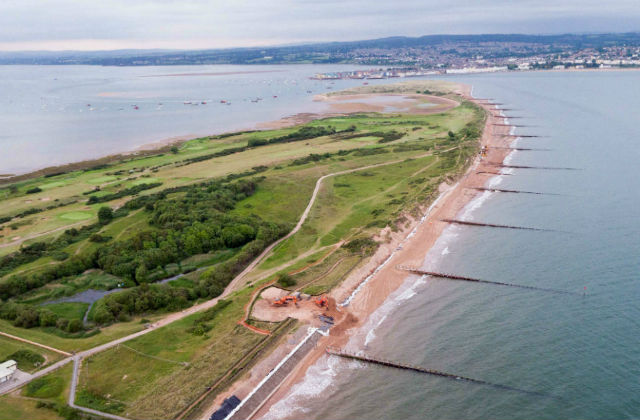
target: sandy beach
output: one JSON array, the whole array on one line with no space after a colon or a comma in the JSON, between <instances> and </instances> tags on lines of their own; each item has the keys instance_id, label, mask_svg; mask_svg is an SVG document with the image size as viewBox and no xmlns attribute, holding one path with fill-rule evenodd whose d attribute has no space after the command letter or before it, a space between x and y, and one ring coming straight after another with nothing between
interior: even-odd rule
<instances>
[{"instance_id":1,"label":"sandy beach","mask_svg":"<svg viewBox=\"0 0 640 420\"><path fill-rule=\"evenodd\" d=\"M379 95L365 94L330 95L324 94L314 96L314 101L323 103L327 109L317 113L299 113L274 121L257 124L256 129L279 129L309 122L316 119L336 117L357 113L378 112L387 112L409 113L425 115L443 112L456 106L456 102L450 99L431 95L415 94L385 94L381 91ZM421 107L422 102L427 97L430 107Z\"/></svg>"},{"instance_id":2,"label":"sandy beach","mask_svg":"<svg viewBox=\"0 0 640 420\"><path fill-rule=\"evenodd\" d=\"M404 283L408 274L395 268L399 265L421 266L426 255L448 224L439 220L447 218L453 218L479 193L467 187L483 186L497 171L495 167L487 162L503 162L510 150L495 147L508 147L512 140L508 135L510 126L497 126L493 124L504 124L505 120L494 107L483 101L473 99L470 95L470 87L466 86L462 93L464 98L473 101L487 110L487 118L480 144L489 148L487 156L483 158L478 157L467 170L453 185L441 184L440 189L440 196L424 221L414 219L402 230L396 233L386 232L386 240L367 264L351 274L347 279L329 294L337 301L341 302L351 295L361 282L389 258L389 261L360 290L352 299L349 306L340 310L338 321L328 337L322 339L315 350L309 353L293 374L283 383L279 389L263 406L254 418L260 418L266 414L274 403L286 397L293 387L303 379L308 368L316 362L324 353L327 346L341 347L345 345L349 339L376 309L381 306L388 296ZM415 233L411 238L407 238L415 228ZM402 249L396 250L402 242Z\"/></svg>"}]
</instances>

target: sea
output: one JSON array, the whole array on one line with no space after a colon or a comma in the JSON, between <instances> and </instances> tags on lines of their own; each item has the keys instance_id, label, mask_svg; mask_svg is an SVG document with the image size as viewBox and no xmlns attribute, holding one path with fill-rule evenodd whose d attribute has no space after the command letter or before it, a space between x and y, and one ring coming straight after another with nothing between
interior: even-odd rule
<instances>
[{"instance_id":1,"label":"sea","mask_svg":"<svg viewBox=\"0 0 640 420\"><path fill-rule=\"evenodd\" d=\"M572 292L568 294L411 276L371 317L345 348L353 352L487 382L483 384L324 356L310 369L302 382L271 408L264 418L353 419L631 419L640 417L640 144L640 71L610 71L606 72L541 72L488 74L451 78L472 85L474 97L492 99L505 109L516 134L541 136L518 138L515 146L539 150L515 151L508 156L507 164L534 168L509 169L486 184L501 189L546 193L538 194L483 192L463 209L457 217L474 222L541 228L551 232L464 226L449 226L422 263L425 269L500 282Z\"/></svg>"},{"instance_id":2,"label":"sea","mask_svg":"<svg viewBox=\"0 0 640 420\"><path fill-rule=\"evenodd\" d=\"M346 65L305 65L239 66L235 65L107 67L95 66L0 66L0 175L20 174L51 166L135 150L143 146L174 139L182 139L255 128L257 124L272 121L301 112L323 112L325 104L313 101L313 96L362 84L362 80L319 81L310 79L315 73L351 70L357 67ZM388 80L368 80L368 84L388 83Z\"/></svg>"},{"instance_id":3,"label":"sea","mask_svg":"<svg viewBox=\"0 0 640 420\"><path fill-rule=\"evenodd\" d=\"M492 178L486 186L545 194L483 192L457 216L475 222L549 229L541 231L462 226L449 226L423 261L425 269L505 283L561 290L570 294L412 276L368 319L346 348L374 357L415 365L485 382L481 383L423 374L324 356L309 370L305 378L266 414L266 418L317 419L628 419L640 417L640 113L640 71L502 73L445 77L472 85L474 96L499 102L517 134L539 136L518 138L515 146L537 150L513 151L506 160L510 165L531 167L505 169L503 175ZM313 73L354 69L344 65L301 65L287 66L88 67L84 66L0 66L0 173L20 173L48 166L132 149L167 138L213 134L251 127L299 112L318 112L322 104L312 101L313 95L363 84L360 79L329 82L308 79ZM403 80L369 80L371 85Z\"/></svg>"}]
</instances>

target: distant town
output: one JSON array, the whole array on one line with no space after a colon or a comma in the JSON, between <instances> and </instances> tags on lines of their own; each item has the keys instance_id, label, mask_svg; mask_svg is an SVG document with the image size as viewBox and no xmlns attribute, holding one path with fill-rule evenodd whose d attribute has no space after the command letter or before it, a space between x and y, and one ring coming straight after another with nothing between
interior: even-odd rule
<instances>
[{"instance_id":1,"label":"distant town","mask_svg":"<svg viewBox=\"0 0 640 420\"><path fill-rule=\"evenodd\" d=\"M464 58L458 50L455 54L444 45L434 51L419 53L415 51L392 50L361 51L351 60L365 64L373 61L395 63L401 56L405 60L415 62L419 65L410 66L378 68L352 71L319 73L310 78L320 80L351 79L382 79L398 77L414 77L438 74L463 74L489 72L538 70L593 69L626 68L640 67L640 47L613 47L587 48L576 51L553 52L528 55L523 52L514 56L497 56L495 52L506 49L507 45L487 47L488 56L480 54Z\"/></svg>"},{"instance_id":2,"label":"distant town","mask_svg":"<svg viewBox=\"0 0 640 420\"><path fill-rule=\"evenodd\" d=\"M640 33L611 33L599 34L528 35L518 34L474 35L434 35L419 37L395 37L369 40L272 47L176 51L170 50L72 51L0 52L0 64L139 66L162 65L235 64L251 65L258 64L351 64L392 68L387 75L381 75L379 71L364 74L364 78L393 77L400 72L408 76L416 73L436 71L440 73L466 73L492 71L542 69L640 67ZM323 78L362 77L358 74L335 77L329 74Z\"/></svg>"}]
</instances>

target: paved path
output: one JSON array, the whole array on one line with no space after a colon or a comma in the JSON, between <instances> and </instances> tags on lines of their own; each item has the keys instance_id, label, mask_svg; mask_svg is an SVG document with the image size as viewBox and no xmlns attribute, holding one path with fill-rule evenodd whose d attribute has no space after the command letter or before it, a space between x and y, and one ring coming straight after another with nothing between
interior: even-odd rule
<instances>
[{"instance_id":1,"label":"paved path","mask_svg":"<svg viewBox=\"0 0 640 420\"><path fill-rule=\"evenodd\" d=\"M18 377L16 381L12 381L10 386L6 387L0 388L0 395L8 393L23 386L28 383L35 379L46 375L62 367L72 361L72 357L67 357L47 367L27 376Z\"/></svg>"},{"instance_id":2,"label":"paved path","mask_svg":"<svg viewBox=\"0 0 640 420\"><path fill-rule=\"evenodd\" d=\"M13 374L11 380L4 382L0 383L0 393L3 393L10 389L14 389L13 383L20 381L30 380L32 375L27 372L22 371L18 369L16 369Z\"/></svg>"}]
</instances>

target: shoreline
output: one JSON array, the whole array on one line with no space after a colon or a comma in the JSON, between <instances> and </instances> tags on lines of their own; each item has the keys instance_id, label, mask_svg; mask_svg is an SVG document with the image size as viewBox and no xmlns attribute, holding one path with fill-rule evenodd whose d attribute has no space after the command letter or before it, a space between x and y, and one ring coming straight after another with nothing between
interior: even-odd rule
<instances>
[{"instance_id":1,"label":"shoreline","mask_svg":"<svg viewBox=\"0 0 640 420\"><path fill-rule=\"evenodd\" d=\"M394 268L398 265L421 266L429 252L448 225L438 219L453 218L481 193L465 187L483 185L496 175L475 173L485 165L478 155L463 174L459 175L454 185L440 185L440 194L432 204L421 219L412 219L409 226L390 236L392 240L382 244L378 250L366 265L352 274L329 295L340 302L350 299L346 315L330 331L329 336L321 339L318 344L300 363L295 372L283 381L278 390L267 400L253 418L261 418L268 414L270 409L280 401L285 400L295 387L305 380L308 369L324 356L326 346L340 347L345 346L351 339L367 332L361 330L375 311L382 306L389 296L404 284L410 275ZM512 126L493 126L494 123L508 124L506 117L498 115L499 110L494 106L471 97L471 88L465 84L462 98L469 100L482 107L487 113L484 130L479 145L489 147L489 152L484 161L501 162L510 154L509 150L494 148L508 146L514 139L504 136L510 132ZM357 294L353 294L356 289L360 289Z\"/></svg>"},{"instance_id":2,"label":"shoreline","mask_svg":"<svg viewBox=\"0 0 640 420\"><path fill-rule=\"evenodd\" d=\"M191 140L207 137L213 137L230 133L240 133L250 131L259 131L288 128L294 126L325 118L339 117L352 114L372 112L389 112L387 108L399 105L392 102L368 103L364 95L339 96L315 95L312 102L323 102L328 106L325 110L318 112L301 112L285 116L276 120L258 122L250 126L229 131L225 130L202 135L190 134L169 137L164 139L139 145L127 150L103 156L36 169L25 173L17 174L0 174L0 186L44 176L54 176L58 174L80 170L87 170L97 166L113 164L132 159L162 154L170 152L173 146L179 146ZM410 109L421 114L429 114L441 112L453 107L452 101L445 98L429 96L438 106L419 110L413 106L417 97L425 95L407 94L398 94L408 99L402 103L403 107L394 112L402 112ZM362 99L361 103L356 101Z\"/></svg>"}]
</instances>

